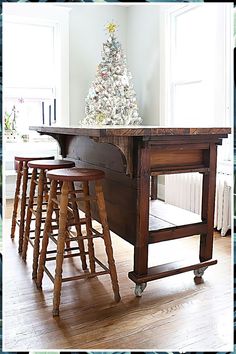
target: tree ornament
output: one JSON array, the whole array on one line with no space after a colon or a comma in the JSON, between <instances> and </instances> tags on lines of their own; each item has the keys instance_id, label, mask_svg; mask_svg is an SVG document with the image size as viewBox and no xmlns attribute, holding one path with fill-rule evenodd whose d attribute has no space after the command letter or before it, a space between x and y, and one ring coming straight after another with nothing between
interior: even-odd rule
<instances>
[{"instance_id":1,"label":"tree ornament","mask_svg":"<svg viewBox=\"0 0 236 354\"><path fill-rule=\"evenodd\" d=\"M96 120L98 124L102 124L104 122L105 118L106 118L104 113L100 112L98 115L97 113Z\"/></svg>"}]
</instances>

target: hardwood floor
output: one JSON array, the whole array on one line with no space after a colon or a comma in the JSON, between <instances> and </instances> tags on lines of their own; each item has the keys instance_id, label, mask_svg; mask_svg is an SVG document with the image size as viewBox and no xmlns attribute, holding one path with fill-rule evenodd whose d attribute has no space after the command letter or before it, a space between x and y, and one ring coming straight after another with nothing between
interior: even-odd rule
<instances>
[{"instance_id":1,"label":"hardwood floor","mask_svg":"<svg viewBox=\"0 0 236 354\"><path fill-rule=\"evenodd\" d=\"M66 283L63 284L60 318L53 318L51 313L52 309L52 284L46 275L43 281L43 292L38 291L31 279L32 250L30 246L27 264L22 261L17 252L18 237L12 242L9 235L10 225L10 205L5 212L6 219L3 231L4 245L4 351L19 351L57 349L132 349L190 351L233 351L233 293L231 249L231 237L222 237L216 232L214 236L214 257L218 259L218 264L207 269L205 274L203 283L195 284L192 272L185 273L151 282L147 286L142 297L137 299L134 295L134 284L128 279L127 274L132 269L133 261L133 247L113 233L112 238L122 300L118 305L114 301L109 276L101 276L97 278ZM160 263L164 263L185 257L198 256L199 236L179 240L164 242L150 246L150 266ZM80 268L80 262L69 260L64 270L75 272L76 268ZM96 245L97 254L101 259L105 259L104 248L99 239Z\"/></svg>"}]
</instances>

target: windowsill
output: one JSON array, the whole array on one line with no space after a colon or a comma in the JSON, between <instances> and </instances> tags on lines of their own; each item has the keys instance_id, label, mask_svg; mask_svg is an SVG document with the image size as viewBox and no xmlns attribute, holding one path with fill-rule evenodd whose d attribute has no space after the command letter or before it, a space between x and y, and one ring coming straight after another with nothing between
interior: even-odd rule
<instances>
[{"instance_id":1,"label":"windowsill","mask_svg":"<svg viewBox=\"0 0 236 354\"><path fill-rule=\"evenodd\" d=\"M44 135L46 136L38 136L38 134L34 136L30 136L28 140L25 141L19 137L18 137L15 139L10 139L8 140L4 135L4 144L19 144L44 143L54 143L57 141L51 137Z\"/></svg>"}]
</instances>

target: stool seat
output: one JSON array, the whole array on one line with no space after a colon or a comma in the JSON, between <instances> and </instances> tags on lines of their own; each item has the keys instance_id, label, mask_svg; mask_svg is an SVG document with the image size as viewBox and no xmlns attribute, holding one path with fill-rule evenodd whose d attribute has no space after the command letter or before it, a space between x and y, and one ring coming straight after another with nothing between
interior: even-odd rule
<instances>
[{"instance_id":1,"label":"stool seat","mask_svg":"<svg viewBox=\"0 0 236 354\"><path fill-rule=\"evenodd\" d=\"M47 174L47 178L51 180L64 181L83 181L98 180L104 178L105 174L103 171L97 169L93 169L79 168L73 167L75 168L67 169L60 169L48 172Z\"/></svg>"},{"instance_id":2,"label":"stool seat","mask_svg":"<svg viewBox=\"0 0 236 354\"><path fill-rule=\"evenodd\" d=\"M34 161L30 161L28 162L28 166L31 168L45 169L49 170L54 169L70 168L75 166L75 163L71 161L65 160L36 160Z\"/></svg>"},{"instance_id":3,"label":"stool seat","mask_svg":"<svg viewBox=\"0 0 236 354\"><path fill-rule=\"evenodd\" d=\"M42 159L50 160L54 159L54 156L50 156L46 155L45 156L33 155L27 154L27 156L23 155L19 155L15 156L15 161L21 162L19 161L24 161L28 162L32 160L44 160Z\"/></svg>"}]
</instances>

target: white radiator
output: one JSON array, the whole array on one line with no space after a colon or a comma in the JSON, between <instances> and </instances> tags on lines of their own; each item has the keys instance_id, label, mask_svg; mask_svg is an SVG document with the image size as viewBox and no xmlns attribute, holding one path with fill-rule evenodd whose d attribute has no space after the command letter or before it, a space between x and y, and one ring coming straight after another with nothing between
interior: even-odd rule
<instances>
[{"instance_id":1,"label":"white radiator","mask_svg":"<svg viewBox=\"0 0 236 354\"><path fill-rule=\"evenodd\" d=\"M182 208L191 211L200 215L201 213L202 178L202 174L196 173L184 173L186 174L165 175L165 202ZM225 236L227 231L231 228L231 206L232 176L221 173L217 174L216 192L215 207L214 226L217 230L221 230L221 235Z\"/></svg>"}]
</instances>

